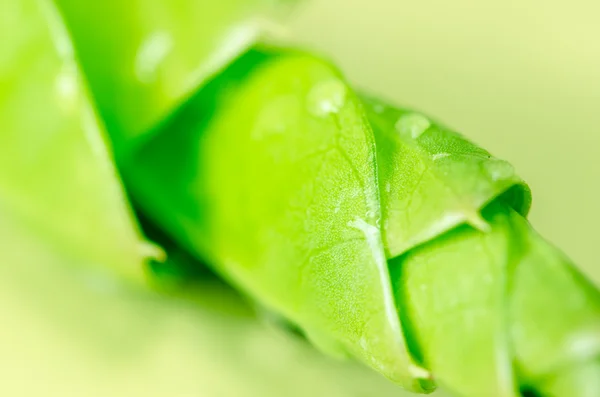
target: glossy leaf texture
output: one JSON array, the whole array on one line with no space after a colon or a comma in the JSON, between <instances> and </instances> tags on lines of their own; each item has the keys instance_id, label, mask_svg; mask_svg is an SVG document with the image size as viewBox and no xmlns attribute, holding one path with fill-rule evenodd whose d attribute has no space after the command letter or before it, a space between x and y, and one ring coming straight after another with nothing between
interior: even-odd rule
<instances>
[{"instance_id":1,"label":"glossy leaf texture","mask_svg":"<svg viewBox=\"0 0 600 397\"><path fill-rule=\"evenodd\" d=\"M127 152L136 140L153 129L203 83L256 41L268 24L268 19L274 19L285 11L294 1L290 0L223 0L217 1L199 0L141 0L123 1L119 0L87 1L55 0L63 14L74 40L78 56L99 106L100 114L110 127L109 131L119 158L121 152Z\"/></svg>"},{"instance_id":2,"label":"glossy leaf texture","mask_svg":"<svg viewBox=\"0 0 600 397\"><path fill-rule=\"evenodd\" d=\"M520 391L528 390L538 396L592 396L599 393L597 365L600 355L600 295L597 289L579 274L565 256L540 237L520 215L501 202L495 202L484 209L483 216L491 229L484 233L465 224L405 254L390 261L390 271L406 327L423 360L442 385L459 396L521 396ZM563 386L556 385L556 379L562 379ZM581 382L587 376L589 381Z\"/></svg>"},{"instance_id":3,"label":"glossy leaf texture","mask_svg":"<svg viewBox=\"0 0 600 397\"><path fill-rule=\"evenodd\" d=\"M557 250L535 234L524 219L531 201L529 190L509 165L419 113L397 109L367 97L357 96L338 71L322 60L299 52L261 48L249 52L190 101L124 168L129 185L147 214L189 249L204 258L247 295L298 325L318 347L336 355L352 354L406 388L420 392L432 391L434 381L462 396L516 396L522 386L552 397L560 387L584 390L573 381L597 369L599 303L598 290L583 278Z\"/></svg>"},{"instance_id":4,"label":"glossy leaf texture","mask_svg":"<svg viewBox=\"0 0 600 397\"><path fill-rule=\"evenodd\" d=\"M2 50L0 54L0 206L17 215L34 231L45 238L65 255L99 271L110 268L130 278L143 277L143 262L149 253L141 238L122 190L122 186L113 164L103 125L96 116L86 86L74 57L73 49L56 10L49 0L7 0L0 3L0 39Z\"/></svg>"},{"instance_id":5,"label":"glossy leaf texture","mask_svg":"<svg viewBox=\"0 0 600 397\"><path fill-rule=\"evenodd\" d=\"M243 81L215 93L224 81L219 79L199 98L199 107L189 107L170 129L145 146L125 169L134 195L140 188L142 206L154 207L162 225L179 236L188 236L187 245L214 261L218 269L236 284L242 285L263 304L298 324L315 344L336 355L354 354L387 375L413 389L422 390L428 385L419 383L429 375L414 363L405 345L395 307L378 222L380 218L374 138L360 109L360 100L346 88L339 74L327 65L311 57L291 56L272 62L269 55L252 52L233 67ZM255 71L249 78L244 78L249 66ZM207 124L206 128L198 128L197 122Z\"/></svg>"},{"instance_id":6,"label":"glossy leaf texture","mask_svg":"<svg viewBox=\"0 0 600 397\"><path fill-rule=\"evenodd\" d=\"M484 231L488 228L485 220L481 218L480 211L488 202L499 197L525 216L529 210L532 198L529 189L515 173L513 167L506 161L495 158L488 152L470 142L460 135L437 123L420 113L407 110L396 109L376 99L363 96L366 113L377 141L379 180L383 213L385 242L389 257L395 257L465 222Z\"/></svg>"}]
</instances>

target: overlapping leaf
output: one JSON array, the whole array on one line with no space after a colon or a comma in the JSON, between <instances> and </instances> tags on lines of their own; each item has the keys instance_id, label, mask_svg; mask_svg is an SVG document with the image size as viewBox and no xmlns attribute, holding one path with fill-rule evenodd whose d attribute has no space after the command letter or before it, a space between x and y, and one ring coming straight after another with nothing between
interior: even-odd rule
<instances>
[{"instance_id":1,"label":"overlapping leaf","mask_svg":"<svg viewBox=\"0 0 600 397\"><path fill-rule=\"evenodd\" d=\"M129 277L141 277L144 258L151 254L143 243L133 220L111 157L109 146L106 142L104 126L96 117L85 82L75 61L73 49L58 14L50 1L24 0L5 0L0 5L0 40L2 47L0 62L0 203L11 211L19 214L29 225L65 254L97 269L112 268Z\"/></svg>"},{"instance_id":2,"label":"overlapping leaf","mask_svg":"<svg viewBox=\"0 0 600 397\"><path fill-rule=\"evenodd\" d=\"M110 127L109 131L118 155L129 150L136 140L150 131L165 118L195 90L253 43L268 24L267 19L280 13L293 1L287 0L232 0L208 1L186 0L134 0L125 2L120 0L84 1L56 0L74 40L77 53L99 106L100 113Z\"/></svg>"},{"instance_id":3,"label":"overlapping leaf","mask_svg":"<svg viewBox=\"0 0 600 397\"><path fill-rule=\"evenodd\" d=\"M336 70L326 63L303 53L262 49L250 52L203 91L125 166L130 184L147 213L187 247L211 262L215 268L250 296L298 325L316 345L333 354L351 353L410 390L430 391L429 369L438 382L462 396L516 397L522 385L539 391L546 387L539 377L557 377L567 384L560 367L571 361L591 372L596 358L569 351L569 341L578 340L580 332L594 350L600 346L594 335L600 317L598 292L583 279L568 283L569 263L529 228L523 218L530 206L530 192L509 165L420 114L390 107L372 99L357 97ZM532 296L542 296L571 321L568 326L549 325L547 329L534 325L557 317ZM552 297L527 274L563 283ZM564 302L560 295L578 296L579 309ZM540 368L534 361L548 363L549 368ZM544 349L529 351L540 342ZM547 351L545 360L536 354ZM554 272L568 272L554 277Z\"/></svg>"}]
</instances>

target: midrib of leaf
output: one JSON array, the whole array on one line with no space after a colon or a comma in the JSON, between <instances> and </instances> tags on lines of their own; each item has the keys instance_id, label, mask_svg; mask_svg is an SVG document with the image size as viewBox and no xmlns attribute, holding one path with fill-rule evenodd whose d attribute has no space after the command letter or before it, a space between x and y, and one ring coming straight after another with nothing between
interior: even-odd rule
<instances>
[{"instance_id":1,"label":"midrib of leaf","mask_svg":"<svg viewBox=\"0 0 600 397\"><path fill-rule=\"evenodd\" d=\"M512 188L523 183L513 174L493 181L481 167L487 161L499 161L456 134L448 132L420 114L404 110L394 109L379 101L363 95L364 108L373 126L378 145L397 145L399 150L390 154L387 148L378 148L378 160L382 175L379 179L379 187L385 208L383 212L385 217L382 227L389 258L396 257L424 243L465 223L485 232L489 227L481 215L483 207ZM454 145L444 149L446 166L441 166L433 158L435 154L419 143L419 139L427 139L428 134L435 132L439 134L447 134L454 139ZM428 126L415 138L408 136L397 129L396 124L402 117L416 115L427 120ZM421 191L425 182L431 187L432 181L437 188L433 194L442 193L442 197L436 197L435 203L432 197L421 195L426 211L439 213L437 219L423 220L423 208L412 208L413 197ZM459 162L471 158L479 161L465 162L470 168L475 168L476 174L465 179L460 170L453 169L447 162L452 161ZM405 176L397 176L404 172L413 172L414 165L408 166L409 170L397 170L403 162L408 164L416 160L420 164L419 174L411 179ZM459 185L470 182L478 189L470 193L459 193ZM393 185L400 181L410 184L411 192L402 191L403 187ZM413 219L409 224L404 223L406 215ZM389 199L400 192L401 199ZM460 145L464 145L466 150L460 151ZM395 208L396 204L402 204L402 208ZM390 166L395 161L398 165ZM528 192L523 188L525 196ZM414 223L415 215L418 223ZM401 238L397 235L401 230ZM381 157L387 155L392 157Z\"/></svg>"}]
</instances>

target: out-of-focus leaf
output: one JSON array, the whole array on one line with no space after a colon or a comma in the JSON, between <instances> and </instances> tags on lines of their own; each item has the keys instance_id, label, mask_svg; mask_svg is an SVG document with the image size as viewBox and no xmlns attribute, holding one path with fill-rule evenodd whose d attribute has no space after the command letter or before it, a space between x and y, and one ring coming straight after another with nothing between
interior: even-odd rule
<instances>
[{"instance_id":1,"label":"out-of-focus leaf","mask_svg":"<svg viewBox=\"0 0 600 397\"><path fill-rule=\"evenodd\" d=\"M600 368L597 364L600 360L600 290L587 279L563 253L536 233L527 222L512 212L509 218L514 246L518 246L519 254L514 259L508 274L508 309L512 346L514 350L517 372L527 385L536 385L541 396L592 396L600 393ZM560 384L563 392L552 390ZM579 383L587 375L590 382ZM565 394L567 384L571 391Z\"/></svg>"},{"instance_id":2,"label":"out-of-focus leaf","mask_svg":"<svg viewBox=\"0 0 600 397\"><path fill-rule=\"evenodd\" d=\"M50 1L42 0L5 0L0 3L0 177L0 203L25 220L30 228L61 249L63 253L89 265L104 269L109 266L130 277L140 277L142 273L142 261L147 255L126 201L105 140L103 125L98 120L89 99L88 93L60 18Z\"/></svg>"},{"instance_id":3,"label":"out-of-focus leaf","mask_svg":"<svg viewBox=\"0 0 600 397\"><path fill-rule=\"evenodd\" d=\"M0 396L95 397L154 397L177 396L220 397L320 396L339 397L367 397L375 392L378 397L410 397L390 382L360 366L326 359L305 342L281 333L257 321L248 307L232 290L213 280L205 280L180 292L184 299L156 295L145 290L132 289L99 280L84 284L71 269L80 264L70 262L43 238L31 233L29 226L14 218L12 211L0 206L0 238L4 265L0 282L0 312L3 316L0 331ZM169 258L177 257L176 253L170 253Z\"/></svg>"},{"instance_id":4,"label":"out-of-focus leaf","mask_svg":"<svg viewBox=\"0 0 600 397\"><path fill-rule=\"evenodd\" d=\"M294 1L286 0L133 0L129 1L115 0L87 1L55 0L64 15L74 40L77 53L99 106L100 113L106 121L118 155L132 144L131 142L149 131L203 83L252 44L262 32L268 18L280 13Z\"/></svg>"}]
</instances>

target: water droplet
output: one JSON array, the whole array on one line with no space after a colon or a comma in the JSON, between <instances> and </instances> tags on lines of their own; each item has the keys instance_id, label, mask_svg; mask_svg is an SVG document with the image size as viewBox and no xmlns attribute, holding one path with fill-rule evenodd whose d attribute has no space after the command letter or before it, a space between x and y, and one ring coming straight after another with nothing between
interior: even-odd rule
<instances>
[{"instance_id":1,"label":"water droplet","mask_svg":"<svg viewBox=\"0 0 600 397\"><path fill-rule=\"evenodd\" d=\"M492 180L495 181L511 178L514 174L514 168L511 164L506 161L497 159L493 159L486 162L484 166Z\"/></svg>"},{"instance_id":2,"label":"water droplet","mask_svg":"<svg viewBox=\"0 0 600 397\"><path fill-rule=\"evenodd\" d=\"M137 77L140 82L147 84L156 80L158 70L161 64L172 49L173 43L172 37L168 32L162 31L158 31L153 33L142 42L135 59L135 72Z\"/></svg>"},{"instance_id":3,"label":"water droplet","mask_svg":"<svg viewBox=\"0 0 600 397\"><path fill-rule=\"evenodd\" d=\"M58 99L59 106L67 111L72 109L77 105L79 97L79 86L77 69L74 63L68 62L62 68L55 80L55 88Z\"/></svg>"},{"instance_id":4,"label":"water droplet","mask_svg":"<svg viewBox=\"0 0 600 397\"><path fill-rule=\"evenodd\" d=\"M450 153L443 152L441 153L437 153L432 156L432 159L435 161L442 158L449 157L450 155Z\"/></svg>"},{"instance_id":5,"label":"water droplet","mask_svg":"<svg viewBox=\"0 0 600 397\"><path fill-rule=\"evenodd\" d=\"M407 135L414 139L418 139L426 130L430 128L431 124L427 118L421 114L417 113L409 113L401 116L397 121L395 126L398 132L404 135Z\"/></svg>"},{"instance_id":6,"label":"water droplet","mask_svg":"<svg viewBox=\"0 0 600 397\"><path fill-rule=\"evenodd\" d=\"M319 83L312 88L309 93L307 99L308 110L313 115L321 118L338 112L344 106L347 93L345 84L341 81L337 79L331 79Z\"/></svg>"},{"instance_id":7,"label":"water droplet","mask_svg":"<svg viewBox=\"0 0 600 397\"><path fill-rule=\"evenodd\" d=\"M387 182L385 188L386 192L389 193L391 192L391 183L389 182Z\"/></svg>"}]
</instances>

